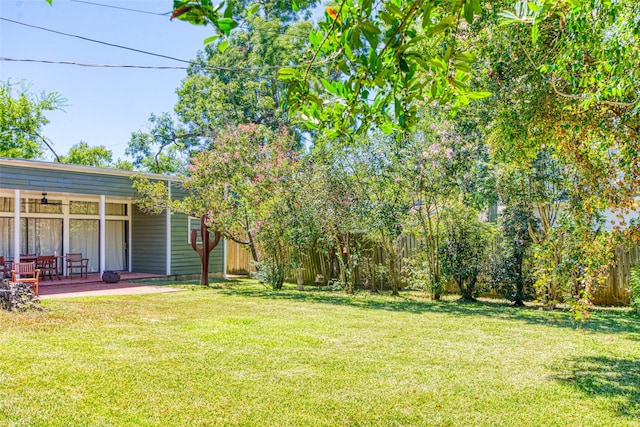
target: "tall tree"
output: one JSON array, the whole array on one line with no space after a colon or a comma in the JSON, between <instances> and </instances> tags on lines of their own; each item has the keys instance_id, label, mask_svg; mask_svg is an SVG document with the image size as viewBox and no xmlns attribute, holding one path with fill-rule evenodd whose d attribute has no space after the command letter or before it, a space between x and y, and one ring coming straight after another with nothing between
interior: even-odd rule
<instances>
[{"instance_id":1,"label":"tall tree","mask_svg":"<svg viewBox=\"0 0 640 427\"><path fill-rule=\"evenodd\" d=\"M151 181L141 176L136 179L134 186L141 196L137 202L144 210L156 213L168 208L174 211L205 219L205 225L209 230L220 232L223 237L248 246L255 262L261 262L265 256L269 260L277 260L278 266L284 265L283 257L276 251L282 248L283 225L286 221L278 210L282 195L286 193L288 179L292 174L291 169L297 160L297 153L291 149L293 142L291 134L285 129L273 131L264 126L254 125L240 125L234 128L223 128L210 148L195 155L190 161L182 186L189 193L183 200L171 200L164 183ZM281 287L283 277L277 279Z\"/></svg>"},{"instance_id":2,"label":"tall tree","mask_svg":"<svg viewBox=\"0 0 640 427\"><path fill-rule=\"evenodd\" d=\"M112 163L112 159L113 155L112 151L103 146L96 146L92 147L88 145L89 144L81 140L81 142L71 147L67 155L61 157L61 161L65 163L90 166L103 167L110 167Z\"/></svg>"},{"instance_id":3,"label":"tall tree","mask_svg":"<svg viewBox=\"0 0 640 427\"><path fill-rule=\"evenodd\" d=\"M175 107L175 115L164 113L160 115L152 114L149 120L149 130L133 133L126 153L134 157L135 166L156 172L178 173L187 164L190 157L209 146L226 127L247 124L263 125L275 131L284 126L295 129L284 106L286 84L278 79L278 69L284 64L299 62L304 50L311 25L307 22L290 22L271 15L268 20L257 14L245 18L242 28L237 29L229 38L210 43L191 64L186 77L177 91L179 99ZM301 139L301 132L296 130L297 139Z\"/></svg>"},{"instance_id":4,"label":"tall tree","mask_svg":"<svg viewBox=\"0 0 640 427\"><path fill-rule=\"evenodd\" d=\"M37 95L30 93L25 85L20 86L10 81L0 82L0 156L18 158L24 158L28 159L41 157L47 148L57 157L51 145L43 134L41 129L50 122L46 117L46 112L64 108L66 100L56 92L48 93L43 92Z\"/></svg>"}]
</instances>

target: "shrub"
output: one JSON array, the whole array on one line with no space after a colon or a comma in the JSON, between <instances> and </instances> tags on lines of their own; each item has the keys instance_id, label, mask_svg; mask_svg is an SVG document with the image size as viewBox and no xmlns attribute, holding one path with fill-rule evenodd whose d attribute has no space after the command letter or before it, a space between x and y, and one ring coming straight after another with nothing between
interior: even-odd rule
<instances>
[{"instance_id":1,"label":"shrub","mask_svg":"<svg viewBox=\"0 0 640 427\"><path fill-rule=\"evenodd\" d=\"M640 315L640 266L636 266L631 269L630 274L629 292L630 294L630 303L634 314Z\"/></svg>"}]
</instances>

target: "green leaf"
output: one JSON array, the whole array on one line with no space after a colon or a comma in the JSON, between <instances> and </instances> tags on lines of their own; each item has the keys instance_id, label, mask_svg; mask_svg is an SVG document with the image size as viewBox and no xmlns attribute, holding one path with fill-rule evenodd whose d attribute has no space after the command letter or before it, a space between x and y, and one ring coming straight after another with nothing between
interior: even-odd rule
<instances>
[{"instance_id":1,"label":"green leaf","mask_svg":"<svg viewBox=\"0 0 640 427\"><path fill-rule=\"evenodd\" d=\"M397 20L397 19L387 12L383 11L382 10L379 14L379 17L388 25L392 26Z\"/></svg>"},{"instance_id":2,"label":"green leaf","mask_svg":"<svg viewBox=\"0 0 640 427\"><path fill-rule=\"evenodd\" d=\"M380 34L381 30L376 26L370 22L366 21L361 24L363 31L365 31L369 32L373 34Z\"/></svg>"},{"instance_id":3,"label":"green leaf","mask_svg":"<svg viewBox=\"0 0 640 427\"><path fill-rule=\"evenodd\" d=\"M532 34L531 32L532 43L536 44L539 34L539 28L538 26L534 24L532 27Z\"/></svg>"},{"instance_id":4,"label":"green leaf","mask_svg":"<svg viewBox=\"0 0 640 427\"><path fill-rule=\"evenodd\" d=\"M233 14L233 8L234 4L233 2L229 2L223 14L224 18L232 18Z\"/></svg>"},{"instance_id":5,"label":"green leaf","mask_svg":"<svg viewBox=\"0 0 640 427\"><path fill-rule=\"evenodd\" d=\"M427 35L431 36L436 35L443 32L449 28L452 25L443 23L440 23L430 28L426 33Z\"/></svg>"},{"instance_id":6,"label":"green leaf","mask_svg":"<svg viewBox=\"0 0 640 427\"><path fill-rule=\"evenodd\" d=\"M428 61L443 71L447 70L446 69L446 64L441 58L435 57Z\"/></svg>"},{"instance_id":7,"label":"green leaf","mask_svg":"<svg viewBox=\"0 0 640 427\"><path fill-rule=\"evenodd\" d=\"M259 3L252 3L247 9L247 15L249 18L259 11L260 7L261 7Z\"/></svg>"},{"instance_id":8,"label":"green leaf","mask_svg":"<svg viewBox=\"0 0 640 427\"><path fill-rule=\"evenodd\" d=\"M217 25L218 29L228 36L230 35L230 31L238 26L237 22L231 18L222 18L217 21Z\"/></svg>"},{"instance_id":9,"label":"green leaf","mask_svg":"<svg viewBox=\"0 0 640 427\"><path fill-rule=\"evenodd\" d=\"M463 12L466 21L470 24L474 23L473 22L474 16L474 10L471 4L467 3L463 6L464 10L464 14Z\"/></svg>"},{"instance_id":10,"label":"green leaf","mask_svg":"<svg viewBox=\"0 0 640 427\"><path fill-rule=\"evenodd\" d=\"M337 90L335 86L330 82L327 80L323 78L320 78L321 82L325 89L330 93L337 95Z\"/></svg>"},{"instance_id":11,"label":"green leaf","mask_svg":"<svg viewBox=\"0 0 640 427\"><path fill-rule=\"evenodd\" d=\"M482 99L490 96L493 94L490 92L470 92L466 94L468 98L473 99Z\"/></svg>"},{"instance_id":12,"label":"green leaf","mask_svg":"<svg viewBox=\"0 0 640 427\"><path fill-rule=\"evenodd\" d=\"M218 45L218 50L222 53L224 53L227 49L229 45L229 40L228 39L221 41Z\"/></svg>"},{"instance_id":13,"label":"green leaf","mask_svg":"<svg viewBox=\"0 0 640 427\"><path fill-rule=\"evenodd\" d=\"M477 60L476 56L469 52L464 52L457 54L454 57L455 62L456 61L470 63L476 62Z\"/></svg>"},{"instance_id":14,"label":"green leaf","mask_svg":"<svg viewBox=\"0 0 640 427\"><path fill-rule=\"evenodd\" d=\"M482 13L482 9L481 5L480 0L472 0L472 6L475 12L475 14L481 15Z\"/></svg>"},{"instance_id":15,"label":"green leaf","mask_svg":"<svg viewBox=\"0 0 640 427\"><path fill-rule=\"evenodd\" d=\"M449 16L444 18L443 18L440 23L446 24L449 25L453 25L457 20L458 19L454 16Z\"/></svg>"},{"instance_id":16,"label":"green leaf","mask_svg":"<svg viewBox=\"0 0 640 427\"><path fill-rule=\"evenodd\" d=\"M393 125L389 122L386 121L379 126L379 127L383 133L387 134L388 135L393 133Z\"/></svg>"},{"instance_id":17,"label":"green leaf","mask_svg":"<svg viewBox=\"0 0 640 427\"><path fill-rule=\"evenodd\" d=\"M220 38L220 36L216 35L208 37L204 40L204 44L206 45L212 43Z\"/></svg>"},{"instance_id":18,"label":"green leaf","mask_svg":"<svg viewBox=\"0 0 640 427\"><path fill-rule=\"evenodd\" d=\"M283 68L278 70L278 78L281 80L292 80L300 77L300 73L297 69L289 68Z\"/></svg>"},{"instance_id":19,"label":"green leaf","mask_svg":"<svg viewBox=\"0 0 640 427\"><path fill-rule=\"evenodd\" d=\"M386 6L390 13L394 14L397 17L401 19L404 19L404 15L399 7L395 5L392 3L387 3Z\"/></svg>"}]
</instances>

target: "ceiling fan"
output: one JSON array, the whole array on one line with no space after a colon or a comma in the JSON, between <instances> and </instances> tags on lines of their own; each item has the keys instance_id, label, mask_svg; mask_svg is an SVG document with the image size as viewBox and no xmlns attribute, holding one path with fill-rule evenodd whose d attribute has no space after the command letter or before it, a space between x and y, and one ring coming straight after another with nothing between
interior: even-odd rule
<instances>
[{"instance_id":1,"label":"ceiling fan","mask_svg":"<svg viewBox=\"0 0 640 427\"><path fill-rule=\"evenodd\" d=\"M61 202L52 202L47 199L47 193L45 192L42 193L42 197L40 200L40 205L63 205L63 203Z\"/></svg>"}]
</instances>

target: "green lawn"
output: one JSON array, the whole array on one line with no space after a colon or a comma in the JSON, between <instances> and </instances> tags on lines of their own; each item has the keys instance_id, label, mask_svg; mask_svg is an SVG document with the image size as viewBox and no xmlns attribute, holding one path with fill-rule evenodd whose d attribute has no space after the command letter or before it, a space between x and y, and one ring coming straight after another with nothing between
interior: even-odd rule
<instances>
[{"instance_id":1,"label":"green lawn","mask_svg":"<svg viewBox=\"0 0 640 427\"><path fill-rule=\"evenodd\" d=\"M619 310L597 310L588 326L577 330L566 314L532 309L517 309L498 304L433 303L415 293L398 298L365 294L352 296L324 291L267 290L256 283L239 281L208 289L194 288L178 293L44 301L47 313L0 313L0 426L211 426L224 425L273 426L370 425L393 426L640 426L640 321Z\"/></svg>"}]
</instances>

